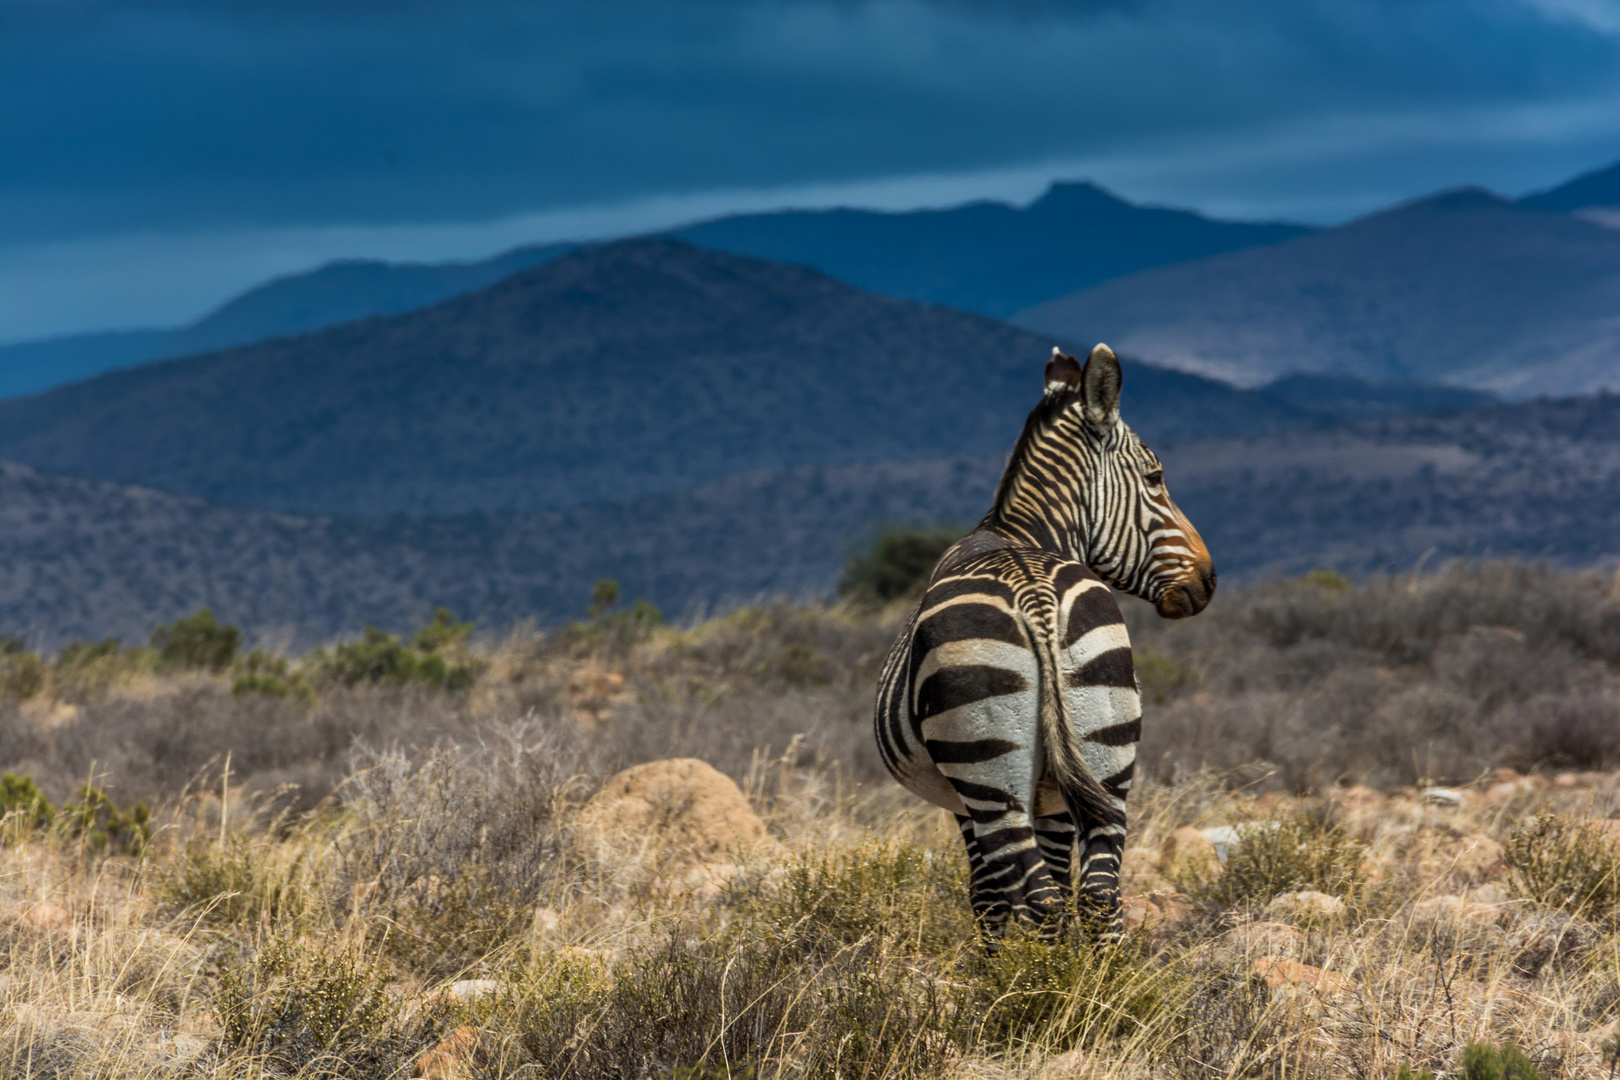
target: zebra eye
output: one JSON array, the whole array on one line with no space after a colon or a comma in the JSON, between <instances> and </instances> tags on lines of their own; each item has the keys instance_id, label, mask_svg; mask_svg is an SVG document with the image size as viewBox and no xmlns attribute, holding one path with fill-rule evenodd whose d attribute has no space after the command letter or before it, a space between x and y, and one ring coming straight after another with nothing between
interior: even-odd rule
<instances>
[{"instance_id":1,"label":"zebra eye","mask_svg":"<svg viewBox=\"0 0 1620 1080\"><path fill-rule=\"evenodd\" d=\"M1163 483L1163 473L1162 469L1156 469L1146 474L1145 478L1146 482L1151 486L1157 487Z\"/></svg>"}]
</instances>

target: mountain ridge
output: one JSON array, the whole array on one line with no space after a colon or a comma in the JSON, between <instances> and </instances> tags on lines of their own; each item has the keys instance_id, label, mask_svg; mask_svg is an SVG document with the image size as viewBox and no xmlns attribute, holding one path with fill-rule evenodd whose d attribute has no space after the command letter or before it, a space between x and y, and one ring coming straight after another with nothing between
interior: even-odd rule
<instances>
[{"instance_id":1,"label":"mountain ridge","mask_svg":"<svg viewBox=\"0 0 1620 1080\"><path fill-rule=\"evenodd\" d=\"M1478 188L1464 188L1408 202L1340 226L1265 248L1254 248L1123 277L1022 312L1014 323L1060 336L1102 338L1146 361L1247 386L1260 385L1297 371L1347 375L1377 381L1407 379L1465 387L1513 397L1560 396L1620 387L1620 233L1565 214L1513 203Z\"/></svg>"}]
</instances>

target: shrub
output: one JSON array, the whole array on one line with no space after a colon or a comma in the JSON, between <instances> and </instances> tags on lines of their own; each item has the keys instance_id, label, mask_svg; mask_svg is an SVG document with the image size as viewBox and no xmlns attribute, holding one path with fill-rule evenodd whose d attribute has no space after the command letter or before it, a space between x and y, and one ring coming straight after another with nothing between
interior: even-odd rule
<instances>
[{"instance_id":1,"label":"shrub","mask_svg":"<svg viewBox=\"0 0 1620 1080\"><path fill-rule=\"evenodd\" d=\"M51 662L49 674L57 696L65 701L81 703L104 698L113 685L152 667L153 654L148 650L127 648L120 640L111 638L96 642L69 642Z\"/></svg>"},{"instance_id":2,"label":"shrub","mask_svg":"<svg viewBox=\"0 0 1620 1080\"><path fill-rule=\"evenodd\" d=\"M296 697L312 704L315 694L301 673L293 671L286 658L260 649L255 649L244 657L238 658L235 665L236 676L232 686L232 696L238 698L246 694L262 694L274 697Z\"/></svg>"},{"instance_id":3,"label":"shrub","mask_svg":"<svg viewBox=\"0 0 1620 1080\"><path fill-rule=\"evenodd\" d=\"M1620 844L1589 820L1555 814L1542 814L1522 821L1510 830L1503 854L1519 892L1535 904L1581 917L1612 920L1620 915Z\"/></svg>"},{"instance_id":4,"label":"shrub","mask_svg":"<svg viewBox=\"0 0 1620 1080\"><path fill-rule=\"evenodd\" d=\"M475 681L483 665L465 656L463 647L471 632L471 623L457 623L446 609L440 607L431 621L414 635L409 644L375 627L367 627L360 641L339 644L331 655L318 649L307 662L321 679L351 687L361 683L401 685L419 681L446 690L466 689Z\"/></svg>"},{"instance_id":5,"label":"shrub","mask_svg":"<svg viewBox=\"0 0 1620 1080\"><path fill-rule=\"evenodd\" d=\"M1237 825L1238 840L1230 849L1224 867L1213 873L1191 863L1176 883L1197 901L1211 906L1224 907L1263 905L1280 894L1301 890L1314 890L1340 897L1352 897L1362 885L1361 866L1367 846L1323 810L1282 816Z\"/></svg>"},{"instance_id":6,"label":"shrub","mask_svg":"<svg viewBox=\"0 0 1620 1080\"><path fill-rule=\"evenodd\" d=\"M1173 975L1145 963L1145 954L1135 941L1115 947L1098 947L1067 940L1047 942L1015 929L962 987L964 1013L975 1018L974 1039L997 1049L1031 1046L1053 1049L1093 1046L1126 1034L1175 1009Z\"/></svg>"},{"instance_id":7,"label":"shrub","mask_svg":"<svg viewBox=\"0 0 1620 1080\"><path fill-rule=\"evenodd\" d=\"M1462 1080L1547 1080L1517 1047L1510 1045L1495 1047L1482 1043L1474 1043L1464 1048L1459 1060L1459 1075Z\"/></svg>"},{"instance_id":8,"label":"shrub","mask_svg":"<svg viewBox=\"0 0 1620 1080\"><path fill-rule=\"evenodd\" d=\"M150 811L144 801L138 801L128 810L120 810L108 795L86 782L79 790L77 803L70 802L63 805L59 818L60 826L67 835L86 844L97 854L141 854L150 838L152 830Z\"/></svg>"},{"instance_id":9,"label":"shrub","mask_svg":"<svg viewBox=\"0 0 1620 1080\"><path fill-rule=\"evenodd\" d=\"M156 890L164 901L195 918L222 925L266 919L281 920L299 913L310 898L294 883L302 855L288 868L275 868L267 864L265 850L240 834L232 834L222 841L195 839L185 845L171 863L160 868L155 876Z\"/></svg>"},{"instance_id":10,"label":"shrub","mask_svg":"<svg viewBox=\"0 0 1620 1080\"><path fill-rule=\"evenodd\" d=\"M45 687L45 665L37 653L27 649L21 637L6 636L0 638L0 700L13 701L22 701L32 697Z\"/></svg>"},{"instance_id":11,"label":"shrub","mask_svg":"<svg viewBox=\"0 0 1620 1080\"><path fill-rule=\"evenodd\" d=\"M54 817L54 812L49 802L29 775L20 776L7 770L0 778L0 815L10 819L7 824L22 833L47 826Z\"/></svg>"},{"instance_id":12,"label":"shrub","mask_svg":"<svg viewBox=\"0 0 1620 1080\"><path fill-rule=\"evenodd\" d=\"M860 603L880 605L903 598L919 596L938 562L947 549L964 535L965 530L955 528L909 529L891 527L880 530L867 551L855 555L847 561L837 584L838 596Z\"/></svg>"},{"instance_id":13,"label":"shrub","mask_svg":"<svg viewBox=\"0 0 1620 1080\"><path fill-rule=\"evenodd\" d=\"M193 614L157 628L150 637L149 646L157 655L158 667L170 670L206 670L220 673L230 666L239 648L241 633L235 626L219 623L210 608L203 608Z\"/></svg>"},{"instance_id":14,"label":"shrub","mask_svg":"<svg viewBox=\"0 0 1620 1080\"><path fill-rule=\"evenodd\" d=\"M390 976L386 968L363 960L356 952L327 943L273 939L245 962L228 963L222 967L215 1010L225 1045L264 1057L274 1072L300 1072L308 1068L314 1075L395 1075L424 1044L424 1022L399 1019L397 1006L388 999L385 988Z\"/></svg>"}]
</instances>

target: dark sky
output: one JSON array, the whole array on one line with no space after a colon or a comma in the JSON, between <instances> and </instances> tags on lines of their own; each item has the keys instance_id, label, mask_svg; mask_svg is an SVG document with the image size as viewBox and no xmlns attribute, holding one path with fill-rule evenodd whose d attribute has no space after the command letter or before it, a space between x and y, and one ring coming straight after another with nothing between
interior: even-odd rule
<instances>
[{"instance_id":1,"label":"dark sky","mask_svg":"<svg viewBox=\"0 0 1620 1080\"><path fill-rule=\"evenodd\" d=\"M75 0L0 0L0 341L54 332L185 320L252 281L336 256L471 257L526 241L627 231L736 208L841 203L902 207L989 197L1028 200L1054 177L1093 178L1123 195L1234 216L1334 221L1410 196L1469 181L1516 195L1620 158L1620 0L1230 0L783 2L538 3L311 0L106 3Z\"/></svg>"}]
</instances>

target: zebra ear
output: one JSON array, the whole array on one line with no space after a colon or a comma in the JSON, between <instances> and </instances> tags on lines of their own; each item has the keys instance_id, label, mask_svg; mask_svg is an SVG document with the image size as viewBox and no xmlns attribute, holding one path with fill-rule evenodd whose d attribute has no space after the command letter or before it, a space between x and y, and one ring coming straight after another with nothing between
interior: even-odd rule
<instances>
[{"instance_id":1,"label":"zebra ear","mask_svg":"<svg viewBox=\"0 0 1620 1080\"><path fill-rule=\"evenodd\" d=\"M1112 426L1119 418L1119 399L1122 383L1122 373L1117 357L1107 345L1099 343L1090 353L1082 375L1084 398L1084 416L1089 423L1100 426Z\"/></svg>"},{"instance_id":2,"label":"zebra ear","mask_svg":"<svg viewBox=\"0 0 1620 1080\"><path fill-rule=\"evenodd\" d=\"M1045 367L1045 386L1048 393L1065 390L1073 390L1079 387L1082 377L1081 366L1074 356L1064 354L1055 346L1052 355Z\"/></svg>"}]
</instances>

